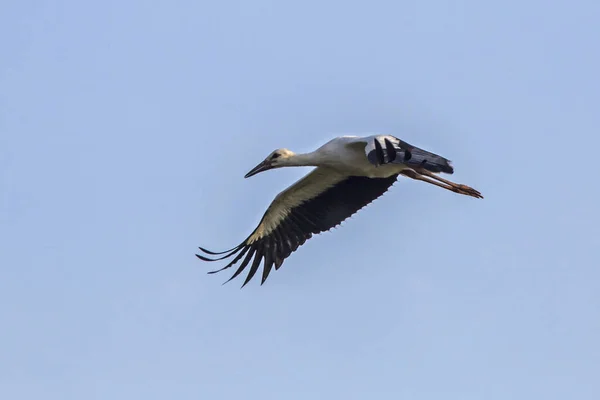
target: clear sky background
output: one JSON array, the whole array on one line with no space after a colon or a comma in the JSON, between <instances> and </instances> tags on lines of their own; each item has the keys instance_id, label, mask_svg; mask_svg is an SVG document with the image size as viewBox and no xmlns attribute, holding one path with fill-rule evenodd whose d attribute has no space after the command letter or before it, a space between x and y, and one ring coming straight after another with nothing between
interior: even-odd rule
<instances>
[{"instance_id":1,"label":"clear sky background","mask_svg":"<svg viewBox=\"0 0 600 400\"><path fill-rule=\"evenodd\" d=\"M9 1L0 4L0 397L4 399L575 399L600 399L600 248L598 166L600 115L600 3L596 1L222 1ZM240 291L241 279L221 287L230 274L205 275L214 266L194 257L198 245L219 250L235 246L251 232L274 196L309 169L274 170L244 181L243 175L278 146L308 152L337 135L385 132L452 159L455 180L478 188L486 199L476 200L403 178L388 193L334 231L311 239L260 287L257 279Z\"/></svg>"}]
</instances>

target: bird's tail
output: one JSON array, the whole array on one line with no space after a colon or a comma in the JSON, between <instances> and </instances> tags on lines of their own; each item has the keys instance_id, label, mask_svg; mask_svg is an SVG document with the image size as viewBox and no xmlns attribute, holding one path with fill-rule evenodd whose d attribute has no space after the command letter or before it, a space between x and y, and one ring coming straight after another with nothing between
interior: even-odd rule
<instances>
[{"instance_id":1,"label":"bird's tail","mask_svg":"<svg viewBox=\"0 0 600 400\"><path fill-rule=\"evenodd\" d=\"M416 147L408 145L411 148L406 148L402 145L403 150L401 150L405 159L403 163L409 166L419 167L435 173L439 173L441 172L449 174L453 174L454 171L450 161L447 159L438 155Z\"/></svg>"},{"instance_id":2,"label":"bird's tail","mask_svg":"<svg viewBox=\"0 0 600 400\"><path fill-rule=\"evenodd\" d=\"M412 168L422 168L434 173L442 173L453 174L454 170L449 160L436 154L432 153L409 144L396 138L397 143L385 137L382 144L378 139L374 140L374 149L368 153L368 159L376 165L389 164L387 163L402 164Z\"/></svg>"}]
</instances>

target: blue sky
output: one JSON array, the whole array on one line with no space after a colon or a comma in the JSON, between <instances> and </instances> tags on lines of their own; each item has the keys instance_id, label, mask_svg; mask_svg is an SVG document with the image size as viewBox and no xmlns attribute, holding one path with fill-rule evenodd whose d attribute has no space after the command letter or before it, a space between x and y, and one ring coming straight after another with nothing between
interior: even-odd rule
<instances>
[{"instance_id":1,"label":"blue sky","mask_svg":"<svg viewBox=\"0 0 600 400\"><path fill-rule=\"evenodd\" d=\"M600 3L593 1L371 1L224 1L90 2L4 1L0 7L0 285L0 397L8 399L232 399L366 399L600 399L600 240L596 150L600 145L600 54L598 50ZM253 229L274 196L309 169L274 170L244 181L243 175L277 147L308 152L338 134L389 133L453 160L456 180L479 189L486 199L479 201L407 179L334 231L311 239L260 287L255 279L241 291L239 280L220 286L229 275L205 275L211 267L195 258L196 245L223 250L237 244Z\"/></svg>"}]
</instances>

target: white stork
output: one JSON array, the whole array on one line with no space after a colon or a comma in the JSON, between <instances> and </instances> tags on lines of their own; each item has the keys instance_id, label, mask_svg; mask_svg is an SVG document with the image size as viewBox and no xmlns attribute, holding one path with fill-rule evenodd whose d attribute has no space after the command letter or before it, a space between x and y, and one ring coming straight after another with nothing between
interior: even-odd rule
<instances>
[{"instance_id":1,"label":"white stork","mask_svg":"<svg viewBox=\"0 0 600 400\"><path fill-rule=\"evenodd\" d=\"M250 268L242 288L251 280L264 259L261 285L265 282L273 266L278 270L286 258L314 234L330 230L386 192L394 183L400 174L413 179L423 181L457 193L477 198L483 198L480 192L468 186L445 180L435 174L442 173L453 174L453 169L449 160L411 145L393 136L385 135L375 135L366 137L346 136L335 138L313 152L298 154L286 149L275 150L267 158L246 174L245 179L269 169L294 166L312 166L317 167L294 184L277 195L250 236L239 245L223 252L214 252L198 247L204 254L221 257L213 258L196 254L203 261L216 261L236 256L221 269L209 273L215 273L231 267L243 258L241 264L226 283L235 278L250 264Z\"/></svg>"}]
</instances>

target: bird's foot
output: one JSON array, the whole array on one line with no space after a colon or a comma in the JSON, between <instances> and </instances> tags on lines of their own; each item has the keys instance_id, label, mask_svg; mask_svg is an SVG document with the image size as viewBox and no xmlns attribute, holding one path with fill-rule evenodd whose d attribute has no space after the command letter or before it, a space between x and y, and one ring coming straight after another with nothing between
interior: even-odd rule
<instances>
[{"instance_id":1,"label":"bird's foot","mask_svg":"<svg viewBox=\"0 0 600 400\"><path fill-rule=\"evenodd\" d=\"M483 198L483 197L480 192L466 185L462 184L456 184L454 187L455 190L452 191L454 191L461 194L466 195L477 198Z\"/></svg>"}]
</instances>

